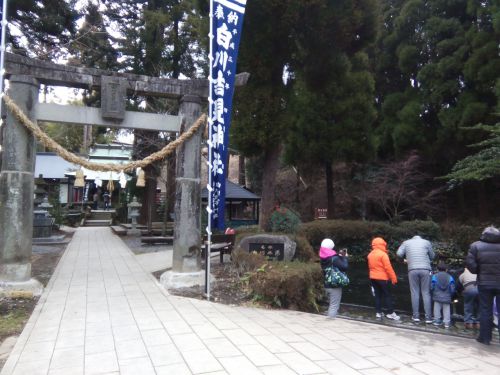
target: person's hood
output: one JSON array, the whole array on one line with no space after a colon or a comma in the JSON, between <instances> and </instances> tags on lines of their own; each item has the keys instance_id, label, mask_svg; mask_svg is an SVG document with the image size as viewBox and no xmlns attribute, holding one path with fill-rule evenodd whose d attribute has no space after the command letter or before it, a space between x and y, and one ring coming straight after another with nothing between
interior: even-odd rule
<instances>
[{"instance_id":1,"label":"person's hood","mask_svg":"<svg viewBox=\"0 0 500 375\"><path fill-rule=\"evenodd\" d=\"M480 240L484 242L493 243L500 243L500 230L494 227L488 227L487 226L481 235Z\"/></svg>"},{"instance_id":2,"label":"person's hood","mask_svg":"<svg viewBox=\"0 0 500 375\"><path fill-rule=\"evenodd\" d=\"M387 244L385 240L384 239L380 237L377 237L373 239L371 244L372 248L372 250L379 250L383 251L387 253L388 252L387 248Z\"/></svg>"},{"instance_id":3,"label":"person's hood","mask_svg":"<svg viewBox=\"0 0 500 375\"><path fill-rule=\"evenodd\" d=\"M441 271L436 274L436 282L439 289L443 290L443 291L448 289L450 281L450 276L445 272Z\"/></svg>"},{"instance_id":4,"label":"person's hood","mask_svg":"<svg viewBox=\"0 0 500 375\"><path fill-rule=\"evenodd\" d=\"M333 256L337 255L337 253L335 250L324 247L320 247L319 254L320 258L323 259Z\"/></svg>"}]
</instances>

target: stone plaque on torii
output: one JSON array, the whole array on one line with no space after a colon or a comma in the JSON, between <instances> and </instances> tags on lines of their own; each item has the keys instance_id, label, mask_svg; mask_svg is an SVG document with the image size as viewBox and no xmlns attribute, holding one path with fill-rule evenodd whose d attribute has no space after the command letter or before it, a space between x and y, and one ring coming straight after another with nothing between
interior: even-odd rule
<instances>
[{"instance_id":1,"label":"stone plaque on torii","mask_svg":"<svg viewBox=\"0 0 500 375\"><path fill-rule=\"evenodd\" d=\"M207 79L183 80L160 78L124 73L119 73L87 68L61 65L5 53L5 77L10 80L10 87L7 93L33 122L46 121L70 124L92 125L173 132L186 131L201 114L201 106L207 97L209 84ZM7 110L5 124L1 127L2 143L0 180L0 288L12 286L19 288L32 283L30 258L32 249L33 189L35 154L35 143L33 135ZM165 280L175 280L175 285L189 285L204 282L199 258L201 233L200 226L201 203L200 164L202 129L177 148L176 190L173 261L171 275ZM39 84L101 90L102 108L96 108L38 103ZM132 92L139 95L172 98L180 101L179 116L125 111L126 92ZM245 84L248 74L244 73L237 77L237 85Z\"/></svg>"}]
</instances>

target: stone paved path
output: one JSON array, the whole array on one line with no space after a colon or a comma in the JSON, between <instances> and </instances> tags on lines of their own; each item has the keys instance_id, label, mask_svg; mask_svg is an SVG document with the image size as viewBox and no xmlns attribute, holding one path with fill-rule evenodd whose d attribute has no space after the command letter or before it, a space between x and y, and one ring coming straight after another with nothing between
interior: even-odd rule
<instances>
[{"instance_id":1,"label":"stone paved path","mask_svg":"<svg viewBox=\"0 0 500 375\"><path fill-rule=\"evenodd\" d=\"M131 374L135 375L162 374L178 375L187 374L362 374L366 375L399 374L403 375L424 374L442 375L451 374L500 374L500 346L484 347L471 340L405 330L339 319L330 321L323 316L289 311L280 311L228 306L192 299L170 296L138 262L119 237L112 234L109 228L89 228L77 230L54 274L0 375L30 375Z\"/></svg>"}]
</instances>

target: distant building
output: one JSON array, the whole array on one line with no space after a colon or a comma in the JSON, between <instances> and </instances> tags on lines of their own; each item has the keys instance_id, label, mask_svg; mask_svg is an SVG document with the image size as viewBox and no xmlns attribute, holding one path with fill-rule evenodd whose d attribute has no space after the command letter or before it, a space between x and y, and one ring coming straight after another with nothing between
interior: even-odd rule
<instances>
[{"instance_id":1,"label":"distant building","mask_svg":"<svg viewBox=\"0 0 500 375\"><path fill-rule=\"evenodd\" d=\"M85 186L82 188L75 188L74 183L76 170L80 169L79 165L68 162L56 154L51 152L40 152L36 154L35 173L35 179L42 178L46 183L47 194L54 194L57 188L59 191L59 200L61 204L80 204L84 202L91 201L94 193L100 191L100 194L107 189L109 180L113 181L114 189L118 190L120 186L117 182L119 179L119 173L115 172L101 172L90 170L83 168L85 179ZM99 163L127 164L132 158L132 145L110 143L112 144L96 144L90 148L88 157L81 156L92 162Z\"/></svg>"},{"instance_id":2,"label":"distant building","mask_svg":"<svg viewBox=\"0 0 500 375\"><path fill-rule=\"evenodd\" d=\"M260 197L255 194L244 187L242 187L226 179L225 215L225 222L227 227L235 227L245 225L251 225L258 224L259 213ZM201 192L203 209L207 204L207 188L205 187Z\"/></svg>"}]
</instances>

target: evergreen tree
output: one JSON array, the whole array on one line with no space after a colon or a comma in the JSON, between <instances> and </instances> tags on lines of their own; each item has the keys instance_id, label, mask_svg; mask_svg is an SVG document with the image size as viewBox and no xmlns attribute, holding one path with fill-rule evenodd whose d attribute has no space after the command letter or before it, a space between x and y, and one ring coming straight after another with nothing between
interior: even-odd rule
<instances>
[{"instance_id":1,"label":"evergreen tree","mask_svg":"<svg viewBox=\"0 0 500 375\"><path fill-rule=\"evenodd\" d=\"M64 54L76 30L76 22L79 16L78 12L75 9L76 0L47 0L43 1L27 0L8 1L8 20L11 24L8 30L8 39L11 44L13 53L31 56L46 60L56 58Z\"/></svg>"},{"instance_id":2,"label":"evergreen tree","mask_svg":"<svg viewBox=\"0 0 500 375\"><path fill-rule=\"evenodd\" d=\"M231 133L231 144L246 157L261 156L263 160L262 177L262 190L259 222L261 227L266 228L275 203L274 188L275 177L279 166L279 159L290 118L287 113L289 88L283 81L283 74L290 62L294 44L292 37L292 26L299 21L301 0L253 0L247 3L242 39L239 53L238 70L252 73L246 87L236 89L234 117Z\"/></svg>"},{"instance_id":3,"label":"evergreen tree","mask_svg":"<svg viewBox=\"0 0 500 375\"><path fill-rule=\"evenodd\" d=\"M481 148L477 152L457 162L452 169L451 173L445 176L449 181L450 186L453 187L462 182L469 181L480 181L500 176L500 123L496 123L495 125L491 126L479 124L469 129L472 130L482 130L488 134L488 138L478 143L470 146L476 148Z\"/></svg>"},{"instance_id":4,"label":"evergreen tree","mask_svg":"<svg viewBox=\"0 0 500 375\"><path fill-rule=\"evenodd\" d=\"M120 67L118 61L119 53L113 45L115 41L107 30L107 23L100 10L97 3L89 2L83 11L85 15L84 20L73 41L69 49L71 56L68 62L72 65L77 65L111 71L117 71Z\"/></svg>"},{"instance_id":5,"label":"evergreen tree","mask_svg":"<svg viewBox=\"0 0 500 375\"><path fill-rule=\"evenodd\" d=\"M293 99L290 108L294 115L287 144L286 160L290 163L296 165L302 170L306 170L319 164L325 170L328 208L330 218L334 211L332 162L341 161L364 161L373 155L374 145L371 133L371 127L376 115L374 103L374 83L367 54L362 51L374 41L376 34L377 8L376 1L367 1L352 1L335 3L318 1L305 7L304 27L299 26L296 30L299 47L299 52L294 62L296 82Z\"/></svg>"},{"instance_id":6,"label":"evergreen tree","mask_svg":"<svg viewBox=\"0 0 500 375\"><path fill-rule=\"evenodd\" d=\"M379 43L379 51L377 82L381 107L381 122L378 130L380 139L382 155L401 155L411 149L419 149L434 165L435 173L446 171L456 160L464 156L465 145L474 141L470 132L464 132L463 128L472 126L479 122L490 122L492 110L496 103L493 87L500 73L500 60L497 53L497 42L499 35L494 24L498 7L493 1L475 2L464 0L449 1L441 0L410 0L404 1L386 0L384 10L384 30Z\"/></svg>"}]
</instances>

